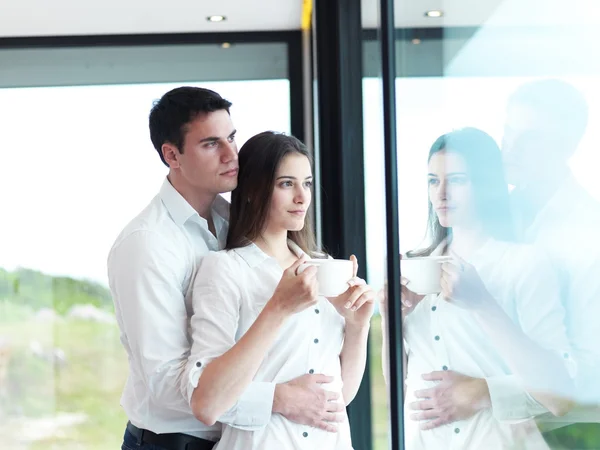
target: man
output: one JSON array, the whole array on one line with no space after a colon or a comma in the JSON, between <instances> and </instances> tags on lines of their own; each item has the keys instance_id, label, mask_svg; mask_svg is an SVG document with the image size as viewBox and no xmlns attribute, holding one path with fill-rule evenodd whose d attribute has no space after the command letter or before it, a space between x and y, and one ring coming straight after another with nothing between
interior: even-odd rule
<instances>
[{"instance_id":1,"label":"man","mask_svg":"<svg viewBox=\"0 0 600 450\"><path fill-rule=\"evenodd\" d=\"M578 90L566 82L548 79L524 84L512 95L508 105L507 118L503 143L503 151L508 182L516 187L512 191L513 208L518 231L523 240L534 245L548 256L556 272L566 313L566 328L572 349L572 357L576 365L574 400L578 403L567 415L557 418L547 414L540 416L538 422L542 430L551 430L568 424L565 428L546 433L546 440L554 448L600 448L600 388L597 383L600 378L600 332L594 320L600 313L600 243L597 238L597 229L600 224L600 205L576 180L569 166L569 161L578 148L587 126L588 108L586 100Z\"/></svg>"},{"instance_id":2,"label":"man","mask_svg":"<svg viewBox=\"0 0 600 450\"><path fill-rule=\"evenodd\" d=\"M555 417L526 393L519 381L510 376L479 379L448 371L425 374L423 378L440 381L437 386L422 393L428 415L436 417L424 427L432 428L470 417L483 408L491 408L497 420L518 420L536 417L548 443L555 449L600 448L600 390L597 381L600 377L600 332L593 318L600 314L600 247L595 231L600 223L600 206L575 180L568 164L584 134L587 122L587 104L582 95L569 84L556 80L544 80L524 84L510 97L502 148L508 182L515 187L511 194L519 237L548 256L557 274L566 315L566 327L573 353L563 355L575 375L574 399L578 404L562 417ZM548 431L577 422L586 423L575 430L570 426L552 432Z\"/></svg>"},{"instance_id":3,"label":"man","mask_svg":"<svg viewBox=\"0 0 600 450\"><path fill-rule=\"evenodd\" d=\"M165 94L152 108L149 121L151 140L162 161L170 169L159 193L142 212L129 223L117 238L108 256L108 275L122 342L128 354L130 372L121 400L129 420L125 433L123 450L131 447L158 450L200 450L212 448L220 435L220 424L208 428L193 417L187 398L182 395L183 375L191 345L188 329L191 312L190 294L191 282L201 258L210 251L218 250L224 245L227 233L228 204L219 194L233 190L237 184L237 149L234 128L229 114L230 102L211 90L191 87L180 87ZM218 420L223 423L250 430L262 428L268 422L272 413L279 413L293 421L335 432L335 423L324 420L344 408L340 403L324 400L333 396L321 388L320 384L331 382L332 378L317 374L307 375L283 384L253 383L237 404Z\"/></svg>"}]
</instances>

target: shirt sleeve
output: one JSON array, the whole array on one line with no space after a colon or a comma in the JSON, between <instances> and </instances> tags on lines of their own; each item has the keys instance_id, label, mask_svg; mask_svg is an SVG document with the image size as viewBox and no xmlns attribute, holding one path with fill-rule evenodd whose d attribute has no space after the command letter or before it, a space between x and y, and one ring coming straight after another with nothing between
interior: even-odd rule
<instances>
[{"instance_id":1,"label":"shirt sleeve","mask_svg":"<svg viewBox=\"0 0 600 450\"><path fill-rule=\"evenodd\" d=\"M524 388L520 379L514 375L499 375L485 378L490 395L493 416L500 421L514 421L527 420L535 416L547 413L548 409L535 400Z\"/></svg>"},{"instance_id":2,"label":"shirt sleeve","mask_svg":"<svg viewBox=\"0 0 600 450\"><path fill-rule=\"evenodd\" d=\"M576 365L571 354L565 326L565 312L560 299L560 289L556 279L556 275L549 264L540 256L536 256L530 248L524 246L521 255L513 261L518 274L515 282L514 291L518 322L523 332L531 339L545 349L553 352L562 359L566 369L571 377L576 373ZM526 390L521 379L515 375L500 375L486 378L494 417L499 420L515 420L526 419L548 413L547 409L532 397Z\"/></svg>"},{"instance_id":3,"label":"shirt sleeve","mask_svg":"<svg viewBox=\"0 0 600 450\"><path fill-rule=\"evenodd\" d=\"M189 353L189 342L187 332L187 322L188 318L182 291L182 275L178 271L182 266L183 255L176 254L157 233L146 231L139 231L131 234L113 248L109 256L108 265L109 282L114 301L123 342L129 354L132 367L142 378L150 396L155 403L166 409L191 413L189 404L178 388Z\"/></svg>"},{"instance_id":4,"label":"shirt sleeve","mask_svg":"<svg viewBox=\"0 0 600 450\"><path fill-rule=\"evenodd\" d=\"M519 324L526 335L540 346L555 353L563 362L570 376L574 378L577 371L577 366L572 355L570 343L566 331L566 313L560 298L561 290L557 279L557 275L542 253L527 246L527 253L518 269L520 274L515 285L515 294Z\"/></svg>"},{"instance_id":5,"label":"shirt sleeve","mask_svg":"<svg viewBox=\"0 0 600 450\"><path fill-rule=\"evenodd\" d=\"M193 314L191 320L192 350L187 364L185 380L182 389L189 403L203 371L207 364L225 353L235 345L238 339L238 326L241 303L241 294L234 278L239 269L224 251L207 255L203 260L196 275L192 295ZM252 382L244 392L233 407L219 418L219 422L241 429L253 431L265 426L270 422L274 395L275 383L267 382Z\"/></svg>"}]
</instances>

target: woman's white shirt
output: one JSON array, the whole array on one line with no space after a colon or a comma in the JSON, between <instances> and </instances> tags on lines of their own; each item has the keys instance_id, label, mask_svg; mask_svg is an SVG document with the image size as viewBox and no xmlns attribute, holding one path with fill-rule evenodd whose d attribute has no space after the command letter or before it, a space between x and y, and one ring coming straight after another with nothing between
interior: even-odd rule
<instances>
[{"instance_id":1,"label":"woman's white shirt","mask_svg":"<svg viewBox=\"0 0 600 450\"><path fill-rule=\"evenodd\" d=\"M206 365L232 348L250 327L273 294L283 274L283 270L275 259L267 256L255 244L233 250L210 253L203 259L196 276L193 291L191 330L193 342L184 382L184 394L190 399L203 369ZM340 354L344 335L344 320L326 298L320 296L318 304L291 317L285 324L254 377L254 382L283 383L308 373L322 373L334 377L335 381L323 388L342 393ZM222 437L215 449L238 450L312 450L316 448L327 450L348 450L352 448L347 417L337 433L330 433L314 428L294 423L279 414L272 414L271 419L266 427L257 431L245 430L224 425ZM295 246L297 253L302 251Z\"/></svg>"},{"instance_id":2,"label":"woman's white shirt","mask_svg":"<svg viewBox=\"0 0 600 450\"><path fill-rule=\"evenodd\" d=\"M427 431L419 430L420 423L409 419L412 412L407 405L417 400L413 394L417 390L433 387L436 383L423 380L421 374L442 370L452 370L468 376L487 379L489 385L492 381L515 383L515 378L496 346L488 337L471 312L443 299L441 295L429 295L422 300L404 322L404 335L408 358L405 408L406 448L410 450L423 449L500 449L523 448L528 449L547 448L533 420L510 422L497 420L490 409L479 412L471 418ZM573 369L564 323L564 313L554 275L547 264L533 251L532 247L490 240L467 261L475 267L486 287L508 316L531 339L543 348L554 351L563 358L568 369ZM526 409L526 405L514 404L515 409ZM527 395L529 401L536 401Z\"/></svg>"}]
</instances>

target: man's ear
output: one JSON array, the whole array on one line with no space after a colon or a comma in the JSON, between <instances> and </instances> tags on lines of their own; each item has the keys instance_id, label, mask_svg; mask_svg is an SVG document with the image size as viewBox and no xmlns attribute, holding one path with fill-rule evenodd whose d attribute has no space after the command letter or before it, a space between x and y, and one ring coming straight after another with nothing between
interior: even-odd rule
<instances>
[{"instance_id":1,"label":"man's ear","mask_svg":"<svg viewBox=\"0 0 600 450\"><path fill-rule=\"evenodd\" d=\"M180 163L179 159L180 155L179 149L174 145L170 143L164 143L161 148L162 154L165 161L171 169L175 169L180 167Z\"/></svg>"}]
</instances>

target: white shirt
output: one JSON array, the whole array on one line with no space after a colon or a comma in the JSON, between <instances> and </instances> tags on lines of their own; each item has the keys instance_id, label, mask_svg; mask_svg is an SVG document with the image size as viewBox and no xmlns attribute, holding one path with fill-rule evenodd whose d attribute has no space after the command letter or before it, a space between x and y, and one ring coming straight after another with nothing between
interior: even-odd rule
<instances>
[{"instance_id":1,"label":"white shirt","mask_svg":"<svg viewBox=\"0 0 600 450\"><path fill-rule=\"evenodd\" d=\"M188 383L185 393L190 398L204 367L214 359L228 351L250 327L274 292L284 272L276 260L268 256L253 244L246 247L210 254L202 262L194 284L193 295L193 306L194 314L191 321L193 343L187 371ZM323 386L328 390L342 392L340 355L344 334L344 320L324 297L320 297L317 305L294 315L288 319L254 377L254 381L283 383L308 373L324 373L335 377L334 384ZM215 449L226 450L348 450L352 448L347 416L337 433L329 433L322 430L294 423L279 414L273 414L267 426L261 430L247 431L224 425L222 437ZM299 249L292 244L290 248L298 253Z\"/></svg>"},{"instance_id":2,"label":"white shirt","mask_svg":"<svg viewBox=\"0 0 600 450\"><path fill-rule=\"evenodd\" d=\"M130 421L136 426L158 433L182 432L212 440L218 440L221 426L206 427L193 416L188 401L181 393L181 384L191 345L189 326L192 308L190 287L199 262L210 250L217 250L224 244L227 233L228 203L218 196L211 211L218 239L209 231L207 223L172 186L166 178L159 193L141 213L129 223L117 238L108 257L109 284L114 300L116 316L121 332L120 338L128 356L130 372L121 399L121 403ZM251 385L238 404L219 420L238 426L260 427L266 423L272 408L274 385Z\"/></svg>"},{"instance_id":3,"label":"white shirt","mask_svg":"<svg viewBox=\"0 0 600 450\"><path fill-rule=\"evenodd\" d=\"M547 255L558 277L562 302L566 311L566 327L572 348L573 356L577 362L576 387L576 400L591 407L577 407L563 417L555 417L548 414L543 417L543 421L564 424L578 422L600 422L600 330L597 319L600 315L600 239L598 239L598 229L600 225L600 206L596 200L578 184L574 178L568 177L523 233L523 239L537 247ZM553 428L542 423L543 428Z\"/></svg>"},{"instance_id":4,"label":"white shirt","mask_svg":"<svg viewBox=\"0 0 600 450\"><path fill-rule=\"evenodd\" d=\"M511 423L497 420L490 409L482 410L471 418L425 431L419 430L420 422L409 419L412 412L408 405L417 400L414 391L433 387L437 383L423 380L421 375L432 371L452 370L472 377L518 381L495 346L469 310L461 308L437 295L429 295L422 300L404 322L404 334L408 356L407 379L407 393L405 403L405 434L407 450L431 450L528 449L547 448L533 420ZM569 347L564 325L564 313L550 269L529 246L517 245L490 240L469 258L469 262L475 267L487 289L504 311L525 334L543 348L549 349L566 358L565 365L569 366Z\"/></svg>"}]
</instances>

